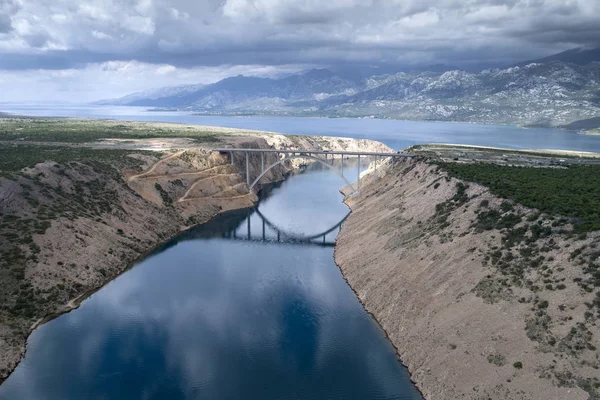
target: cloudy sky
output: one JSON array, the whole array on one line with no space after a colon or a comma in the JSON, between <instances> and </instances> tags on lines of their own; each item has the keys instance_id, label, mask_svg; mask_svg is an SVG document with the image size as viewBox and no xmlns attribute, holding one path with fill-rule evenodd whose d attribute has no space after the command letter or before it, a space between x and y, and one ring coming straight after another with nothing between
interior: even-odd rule
<instances>
[{"instance_id":1,"label":"cloudy sky","mask_svg":"<svg viewBox=\"0 0 600 400\"><path fill-rule=\"evenodd\" d=\"M319 66L363 64L401 67L442 63L464 67L497 63L504 64L545 55L575 47L598 47L600 43L600 0L145 0L0 0L0 101L87 101L124 95L131 92L167 85L189 83L210 83L230 75L274 76Z\"/></svg>"}]
</instances>

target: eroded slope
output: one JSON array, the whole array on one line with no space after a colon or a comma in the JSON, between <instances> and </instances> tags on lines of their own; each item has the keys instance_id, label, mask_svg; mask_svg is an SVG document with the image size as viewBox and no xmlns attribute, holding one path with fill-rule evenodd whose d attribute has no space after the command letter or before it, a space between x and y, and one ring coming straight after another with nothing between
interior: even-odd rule
<instances>
[{"instance_id":1,"label":"eroded slope","mask_svg":"<svg viewBox=\"0 0 600 400\"><path fill-rule=\"evenodd\" d=\"M600 304L594 274L598 267L599 234L573 235L568 221L555 219L492 195L486 187L448 177L438 166L422 161L399 163L381 179L364 187L361 196L348 200L353 212L344 225L337 241L336 260L351 286L387 332L420 389L428 399L577 399L598 398L600 332L597 324Z\"/></svg>"}]
</instances>

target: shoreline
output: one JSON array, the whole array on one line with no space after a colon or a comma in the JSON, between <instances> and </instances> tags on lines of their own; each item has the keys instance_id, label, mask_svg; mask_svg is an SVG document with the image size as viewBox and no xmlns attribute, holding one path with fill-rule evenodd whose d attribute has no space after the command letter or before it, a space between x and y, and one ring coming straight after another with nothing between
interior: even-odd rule
<instances>
[{"instance_id":1,"label":"shoreline","mask_svg":"<svg viewBox=\"0 0 600 400\"><path fill-rule=\"evenodd\" d=\"M372 311L368 309L364 301L359 295L358 291L352 286L346 274L337 259L338 247L338 240L342 232L345 221L340 227L340 230L335 240L335 244L333 252L333 261L345 282L361 305L363 309L380 329L388 342L392 347L396 356L397 361L405 368L408 374L410 381L424 400L425 396L421 386L418 381L413 378L413 372L407 363L405 363L402 358L398 346L395 344L390 335L383 325ZM339 191L344 197L343 202L349 209L348 217L352 216L353 210L349 203L351 196L344 193L344 187ZM364 171L370 175L370 170ZM367 186L370 182L366 182Z\"/></svg>"},{"instance_id":2,"label":"shoreline","mask_svg":"<svg viewBox=\"0 0 600 400\"><path fill-rule=\"evenodd\" d=\"M169 109L153 108L142 106L115 106L105 105L95 106L88 104L68 105L68 106L98 108L106 107L110 109L114 109L118 107L131 108L138 108L145 113L180 113L184 115L200 117L245 118L274 118L287 119L291 118L306 119L315 119L348 120L352 121L357 120L368 120L412 122L462 124L488 126L509 127L524 129L546 129L557 130L593 136L600 135L600 133L585 133L585 131L574 129L569 129L562 126L545 126L523 125L516 123L507 123L472 121L444 120L426 119L405 119L371 116L344 116L300 115L260 114L247 113L249 114L235 114L201 113L176 109ZM103 117L35 115L25 114L15 114L10 111L2 111L0 106L0 117L17 118L21 117L30 118L50 118L73 119L115 120L131 122L164 123L187 125L196 125L210 127L214 127L212 126L193 123L158 121L142 121L134 119L117 119L118 115ZM278 134L278 132L240 128L230 128L244 130L252 132L273 133ZM25 107L30 106L36 106L36 104L26 104ZM216 128L222 128L224 127L213 126Z\"/></svg>"},{"instance_id":3,"label":"shoreline","mask_svg":"<svg viewBox=\"0 0 600 400\"><path fill-rule=\"evenodd\" d=\"M559 341L572 340L561 335L572 323L563 328L560 321L580 320L583 303L593 296L580 292L576 284L582 273L560 248L578 246L600 239L597 234L583 238L554 235L535 240L539 249L554 240L558 247L547 251L546 269L554 271L556 281L566 283L556 290L544 289L531 294L527 287L516 286L501 295L496 294L496 286L489 286L492 279L505 279L500 270L488 265L486 258L502 244L499 228L478 232L472 225L480 208L499 209L505 200L492 194L486 187L472 182L465 185L467 196L440 220L439 204L453 204L460 180L450 178L425 161L414 161L389 170L375 182L365 182L362 194L345 202L353 210L337 237L334 253L336 265L364 308L374 318L394 347L401 363L406 367L415 386L425 399L487 399L526 398L532 400L585 399L587 393L583 382L596 376L596 364L588 366L578 363L595 355L562 354L558 346L547 351L539 350L544 343L532 338L528 321L537 316L531 310L536 301L545 300L554 306L567 303L567 308L549 307L550 321L547 334ZM529 215L537 215L535 210L516 204L515 209L527 226ZM526 275L540 285L546 276ZM563 384L564 374L572 374L574 383ZM592 345L587 351L596 351Z\"/></svg>"},{"instance_id":4,"label":"shoreline","mask_svg":"<svg viewBox=\"0 0 600 400\"><path fill-rule=\"evenodd\" d=\"M402 360L399 349L392 339L388 332L372 311L369 310L364 302L360 297L357 291L350 283L346 275L336 259L336 253L338 249L337 242L340 232L336 238L336 246L334 247L333 260L346 284L351 290L361 305L363 309L380 329L388 342L392 347L396 356L397 361L405 368L408 374L410 381L424 400L425 398L421 385L413 377L413 372L409 366ZM352 210L349 206L350 212L349 216L352 214ZM346 205L348 204L344 201Z\"/></svg>"},{"instance_id":5,"label":"shoreline","mask_svg":"<svg viewBox=\"0 0 600 400\"><path fill-rule=\"evenodd\" d=\"M436 146L441 147L458 147L468 149L484 149L510 152L531 153L536 153L540 155L561 155L581 158L580 154L583 154L583 158L600 158L600 153L597 152L581 151L562 149L517 149L490 146L474 145L463 144L441 143L428 143L426 144L415 145L410 147L421 146L427 148Z\"/></svg>"},{"instance_id":6,"label":"shoreline","mask_svg":"<svg viewBox=\"0 0 600 400\"><path fill-rule=\"evenodd\" d=\"M37 329L43 325L53 320L78 309L84 301L99 291L119 277L133 268L147 257L151 256L156 251L173 240L191 230L206 224L223 214L229 212L242 211L253 207L242 207L235 209L221 210L209 219L201 223L186 227L165 240L158 243L142 253L135 259L127 264L119 273L111 277L99 286L88 290L82 293L73 299L70 300L57 311L47 315L37 320L31 327L26 339L24 348L17 363L15 365L4 378L0 377L0 385L7 380L21 363L26 355L29 338L34 332ZM279 182L271 182L275 184Z\"/></svg>"}]
</instances>

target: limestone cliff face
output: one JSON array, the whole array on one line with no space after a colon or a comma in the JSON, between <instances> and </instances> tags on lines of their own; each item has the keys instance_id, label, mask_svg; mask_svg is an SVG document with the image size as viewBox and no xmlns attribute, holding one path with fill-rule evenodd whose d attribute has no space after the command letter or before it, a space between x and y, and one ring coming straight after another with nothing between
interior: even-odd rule
<instances>
[{"instance_id":1,"label":"limestone cliff face","mask_svg":"<svg viewBox=\"0 0 600 400\"><path fill-rule=\"evenodd\" d=\"M526 233L522 243L506 243L507 229L480 230L478 223L488 210L496 210L504 218L519 216L514 229L523 228L520 232L530 232L535 211L513 204L511 211L501 211L502 200L491 195L485 187L452 179L435 166L423 161L405 161L387 169L379 168L380 176L377 182L365 183L359 196L346 199L353 212L346 221L337 240L335 258L350 286L386 331L426 399L591 399L598 376L599 328L588 319L584 329L580 324L588 318L586 303L593 302L593 294L582 290L575 282L583 276L582 269L569 255L572 249L597 243L598 235L581 240L562 237L554 231L542 239ZM523 269L523 284L517 284L503 269L507 265L520 265ZM542 217L535 223L541 227L552 226Z\"/></svg>"},{"instance_id":2,"label":"limestone cliff face","mask_svg":"<svg viewBox=\"0 0 600 400\"><path fill-rule=\"evenodd\" d=\"M81 297L97 289L122 272L139 257L183 230L209 220L224 211L252 207L258 198L255 192L248 190L245 174L245 158L237 160L232 166L229 156L210 152L210 146L160 152L126 151L124 157L87 162L60 162L48 161L23 170L11 177L0 177L0 332L0 382L14 369L25 349L25 341L31 330L46 318L77 306ZM251 148L280 148L322 150L344 148L380 151L388 148L376 142L334 138L288 138L282 135L257 133L252 136L228 136L221 139L229 146ZM285 164L273 169L261 180L261 184L279 181L298 164ZM259 154L250 157L250 179L254 180L260 173L261 163ZM267 165L277 161L275 153L264 157Z\"/></svg>"}]
</instances>

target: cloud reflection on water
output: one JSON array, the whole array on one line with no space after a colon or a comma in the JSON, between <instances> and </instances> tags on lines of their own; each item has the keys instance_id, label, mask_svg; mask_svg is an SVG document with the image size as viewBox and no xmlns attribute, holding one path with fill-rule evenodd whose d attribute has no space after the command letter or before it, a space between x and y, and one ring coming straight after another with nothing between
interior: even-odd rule
<instances>
[{"instance_id":1,"label":"cloud reflection on water","mask_svg":"<svg viewBox=\"0 0 600 400\"><path fill-rule=\"evenodd\" d=\"M221 238L191 239L192 234L170 244L109 284L84 302L79 309L40 327L31 337L26 358L0 389L0 400L104 398L116 399L285 398L369 398L383 396L411 399L419 397L405 371L397 361L393 350L346 284L333 261L331 247L233 241ZM344 216L347 210L326 172L297 176L285 183L261 206L261 210L279 224L303 233L320 232ZM293 199L303 191L297 191L296 185L304 187L304 202L309 205L316 198L328 205L315 209ZM225 220L239 225L239 218Z\"/></svg>"}]
</instances>

